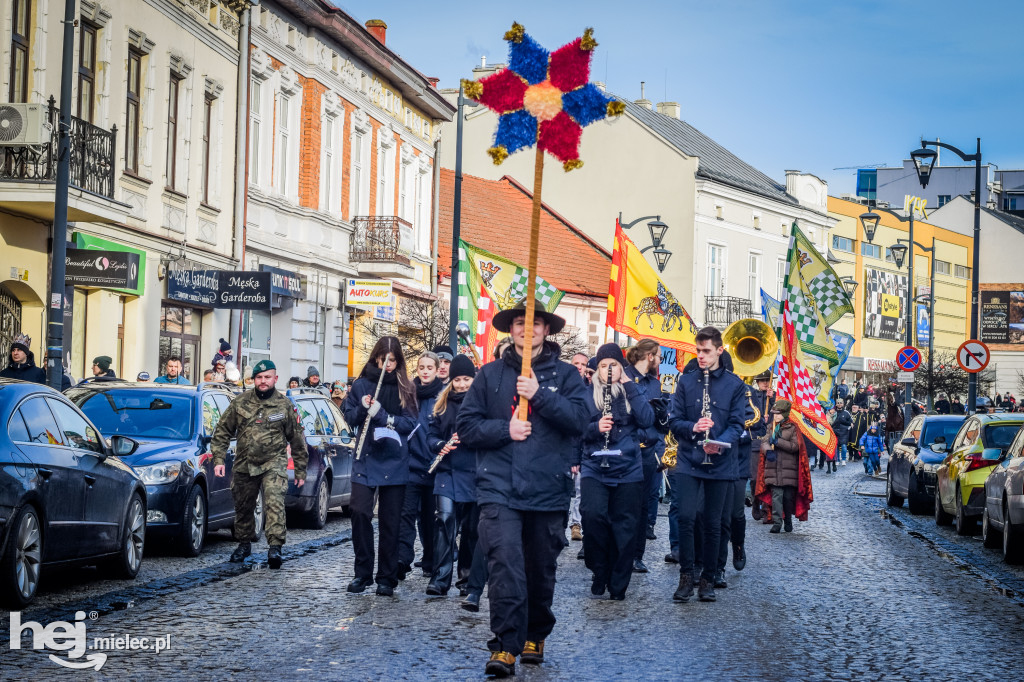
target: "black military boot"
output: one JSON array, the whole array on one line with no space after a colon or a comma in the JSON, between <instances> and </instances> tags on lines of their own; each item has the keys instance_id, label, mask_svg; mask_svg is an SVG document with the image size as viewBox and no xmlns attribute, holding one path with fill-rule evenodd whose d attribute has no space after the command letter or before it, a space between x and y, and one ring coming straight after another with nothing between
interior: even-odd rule
<instances>
[{"instance_id":1,"label":"black military boot","mask_svg":"<svg viewBox=\"0 0 1024 682\"><path fill-rule=\"evenodd\" d=\"M713 583L707 580L702 577L698 586L698 597L701 602L712 602L716 601L716 597Z\"/></svg>"},{"instance_id":2,"label":"black military boot","mask_svg":"<svg viewBox=\"0 0 1024 682\"><path fill-rule=\"evenodd\" d=\"M784 528L785 532L793 532L793 527L792 516L786 516L784 523Z\"/></svg>"},{"instance_id":3,"label":"black military boot","mask_svg":"<svg viewBox=\"0 0 1024 682\"><path fill-rule=\"evenodd\" d=\"M742 571L746 564L746 555L743 546L734 544L733 547L733 561L734 569L738 571Z\"/></svg>"},{"instance_id":4,"label":"black military boot","mask_svg":"<svg viewBox=\"0 0 1024 682\"><path fill-rule=\"evenodd\" d=\"M725 570L720 570L715 573L713 581L713 585L715 588L724 589L728 587L727 582L725 578Z\"/></svg>"},{"instance_id":5,"label":"black military boot","mask_svg":"<svg viewBox=\"0 0 1024 682\"><path fill-rule=\"evenodd\" d=\"M480 607L481 593L471 591L460 604L462 609L472 612L478 612Z\"/></svg>"},{"instance_id":6,"label":"black military boot","mask_svg":"<svg viewBox=\"0 0 1024 682\"><path fill-rule=\"evenodd\" d=\"M673 601L680 603L687 603L693 595L693 583L692 574L685 572L681 572L679 582L677 589L673 595Z\"/></svg>"},{"instance_id":7,"label":"black military boot","mask_svg":"<svg viewBox=\"0 0 1024 682\"><path fill-rule=\"evenodd\" d=\"M269 547L267 561L269 569L280 569L282 563L281 546L277 545L273 545Z\"/></svg>"},{"instance_id":8,"label":"black military boot","mask_svg":"<svg viewBox=\"0 0 1024 682\"><path fill-rule=\"evenodd\" d=\"M229 561L233 563L240 563L244 561L246 557L251 556L251 543L247 541L243 542L240 542L238 546L231 556Z\"/></svg>"}]
</instances>

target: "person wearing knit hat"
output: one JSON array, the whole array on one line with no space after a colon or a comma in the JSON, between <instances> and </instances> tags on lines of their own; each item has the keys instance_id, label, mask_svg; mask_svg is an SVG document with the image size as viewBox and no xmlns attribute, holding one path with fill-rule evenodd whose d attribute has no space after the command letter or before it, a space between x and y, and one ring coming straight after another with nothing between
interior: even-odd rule
<instances>
[{"instance_id":1,"label":"person wearing knit hat","mask_svg":"<svg viewBox=\"0 0 1024 682\"><path fill-rule=\"evenodd\" d=\"M213 364L216 365L218 361L226 362L233 359L232 354L232 346L222 337L219 341L219 345L218 352L214 355Z\"/></svg>"},{"instance_id":2,"label":"person wearing knit hat","mask_svg":"<svg viewBox=\"0 0 1024 682\"><path fill-rule=\"evenodd\" d=\"M438 356L439 360L437 376L446 384L449 380L449 371L450 365L454 358L450 346L439 345L432 349L433 353Z\"/></svg>"},{"instance_id":3,"label":"person wearing knit hat","mask_svg":"<svg viewBox=\"0 0 1024 682\"><path fill-rule=\"evenodd\" d=\"M454 560L458 557L459 583L465 584L468 580L476 548L479 514L476 502L476 451L467 447L460 447L455 425L462 403L476 376L476 367L466 355L458 354L451 362L448 383L435 400L429 425L428 446L431 453L440 459L434 473L435 533L433 541L433 571L425 594L433 596L446 596L451 586ZM456 535L462 536L456 553Z\"/></svg>"},{"instance_id":4,"label":"person wearing knit hat","mask_svg":"<svg viewBox=\"0 0 1024 682\"><path fill-rule=\"evenodd\" d=\"M769 505L772 522L771 533L792 532L794 516L803 521L807 519L807 512L813 497L810 478L810 466L804 438L795 422L790 418L792 407L791 401L779 398L771 408L771 421L768 426L768 439L762 443L758 479L755 486L755 493L765 505Z\"/></svg>"},{"instance_id":5,"label":"person wearing knit hat","mask_svg":"<svg viewBox=\"0 0 1024 682\"><path fill-rule=\"evenodd\" d=\"M24 334L19 334L12 342L7 366L0 373L0 377L15 379L41 384L46 384L46 371L36 366L33 352L30 350L31 338Z\"/></svg>"},{"instance_id":6,"label":"person wearing knit hat","mask_svg":"<svg viewBox=\"0 0 1024 682\"><path fill-rule=\"evenodd\" d=\"M113 361L111 357L107 356L98 356L93 360L92 369L93 375L97 377L101 376L111 378L116 378L116 374L110 367Z\"/></svg>"},{"instance_id":7,"label":"person wearing knit hat","mask_svg":"<svg viewBox=\"0 0 1024 682\"><path fill-rule=\"evenodd\" d=\"M321 380L319 369L315 366L311 365L307 369L306 377L302 382L302 386L310 388L326 389Z\"/></svg>"},{"instance_id":8,"label":"person wearing knit hat","mask_svg":"<svg viewBox=\"0 0 1024 682\"><path fill-rule=\"evenodd\" d=\"M654 424L654 413L645 393L624 371L625 360L621 348L612 342L599 347L595 358L598 364L594 375L591 399L588 403L589 419L582 439L581 494L580 510L583 529L583 549L586 565L593 573L591 591L596 597L609 592L612 600L623 600L632 575L644 484L643 458L640 447L644 432Z\"/></svg>"}]
</instances>

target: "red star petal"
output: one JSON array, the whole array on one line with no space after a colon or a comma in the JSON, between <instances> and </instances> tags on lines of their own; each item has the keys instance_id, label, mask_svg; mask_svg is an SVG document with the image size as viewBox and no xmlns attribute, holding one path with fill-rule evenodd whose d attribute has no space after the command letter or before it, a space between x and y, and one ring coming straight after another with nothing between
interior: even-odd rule
<instances>
[{"instance_id":1,"label":"red star petal","mask_svg":"<svg viewBox=\"0 0 1024 682\"><path fill-rule=\"evenodd\" d=\"M578 150L582 129L566 112L562 111L552 119L541 123L539 131L538 148L547 152L564 163L578 158Z\"/></svg>"},{"instance_id":2,"label":"red star petal","mask_svg":"<svg viewBox=\"0 0 1024 682\"><path fill-rule=\"evenodd\" d=\"M515 111L523 107L524 95L528 86L526 82L512 71L508 69L504 69L479 81L483 86L483 91L478 101L499 114Z\"/></svg>"},{"instance_id":3,"label":"red star petal","mask_svg":"<svg viewBox=\"0 0 1024 682\"><path fill-rule=\"evenodd\" d=\"M582 38L578 38L572 42L563 46L551 54L549 68L549 81L563 92L569 92L583 85L588 82L590 62L593 51L585 51L581 49Z\"/></svg>"}]
</instances>

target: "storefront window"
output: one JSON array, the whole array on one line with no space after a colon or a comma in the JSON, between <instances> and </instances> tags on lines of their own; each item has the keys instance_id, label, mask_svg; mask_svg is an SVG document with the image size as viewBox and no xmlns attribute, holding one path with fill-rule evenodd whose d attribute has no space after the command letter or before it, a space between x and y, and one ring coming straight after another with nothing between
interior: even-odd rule
<instances>
[{"instance_id":1,"label":"storefront window","mask_svg":"<svg viewBox=\"0 0 1024 682\"><path fill-rule=\"evenodd\" d=\"M267 311L245 311L242 316L242 368L249 367L262 360L270 358L271 328L271 313Z\"/></svg>"},{"instance_id":2,"label":"storefront window","mask_svg":"<svg viewBox=\"0 0 1024 682\"><path fill-rule=\"evenodd\" d=\"M75 288L73 295L71 358L69 371L74 378L78 379L85 376L85 334L87 314L87 294L85 290Z\"/></svg>"},{"instance_id":3,"label":"storefront window","mask_svg":"<svg viewBox=\"0 0 1024 682\"><path fill-rule=\"evenodd\" d=\"M200 312L183 306L164 305L161 309L160 343L159 352L159 365L156 369L157 375L162 375L168 358L176 356L182 359L184 376L193 384L202 377L197 365L199 353L201 330Z\"/></svg>"}]
</instances>

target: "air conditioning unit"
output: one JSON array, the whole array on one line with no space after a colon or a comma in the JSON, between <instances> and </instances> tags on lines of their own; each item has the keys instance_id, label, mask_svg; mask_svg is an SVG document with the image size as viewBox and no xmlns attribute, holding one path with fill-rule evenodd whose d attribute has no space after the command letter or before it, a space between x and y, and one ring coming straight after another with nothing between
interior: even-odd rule
<instances>
[{"instance_id":1,"label":"air conditioning unit","mask_svg":"<svg viewBox=\"0 0 1024 682\"><path fill-rule=\"evenodd\" d=\"M51 135L50 126L47 120L47 105L26 103L2 103L0 107L0 146L25 146L47 144L51 142Z\"/></svg>"}]
</instances>

